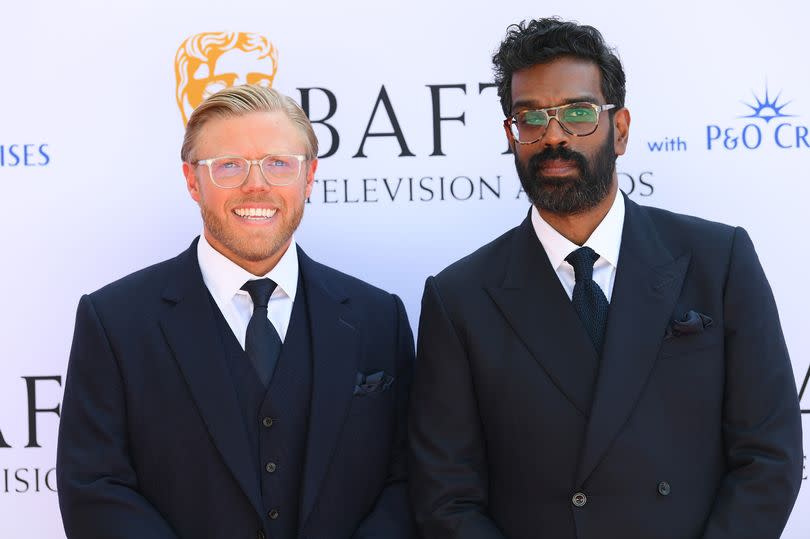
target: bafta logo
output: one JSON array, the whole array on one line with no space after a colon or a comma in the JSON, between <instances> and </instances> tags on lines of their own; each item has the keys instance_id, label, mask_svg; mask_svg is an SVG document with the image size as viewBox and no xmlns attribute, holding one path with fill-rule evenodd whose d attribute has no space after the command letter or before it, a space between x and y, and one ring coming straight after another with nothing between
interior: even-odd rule
<instances>
[{"instance_id":1,"label":"bafta logo","mask_svg":"<svg viewBox=\"0 0 810 539\"><path fill-rule=\"evenodd\" d=\"M176 99L185 126L192 111L208 96L227 87L243 84L250 84L271 87L277 70L277 52L273 44L264 36L255 33L241 32L204 32L192 36L183 41L175 55Z\"/></svg>"}]
</instances>

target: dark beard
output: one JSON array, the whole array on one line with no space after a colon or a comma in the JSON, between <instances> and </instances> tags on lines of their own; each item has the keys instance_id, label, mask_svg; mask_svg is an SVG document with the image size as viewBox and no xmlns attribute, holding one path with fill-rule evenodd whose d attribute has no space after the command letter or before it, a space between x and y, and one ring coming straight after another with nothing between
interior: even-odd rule
<instances>
[{"instance_id":1,"label":"dark beard","mask_svg":"<svg viewBox=\"0 0 810 539\"><path fill-rule=\"evenodd\" d=\"M590 164L585 156L564 146L549 147L531 157L526 167L522 165L515 153L515 164L523 189L534 206L541 210L559 214L575 214L583 212L599 204L609 193L615 168L616 155L613 146L613 128L611 125L610 133ZM539 173L540 168L546 161L560 159L574 162L581 173L578 179L562 179L545 177Z\"/></svg>"}]
</instances>

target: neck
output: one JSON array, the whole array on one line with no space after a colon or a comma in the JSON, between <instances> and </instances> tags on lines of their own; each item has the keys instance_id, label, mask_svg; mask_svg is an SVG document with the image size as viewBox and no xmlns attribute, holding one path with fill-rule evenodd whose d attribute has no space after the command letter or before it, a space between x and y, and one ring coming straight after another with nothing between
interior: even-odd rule
<instances>
[{"instance_id":1,"label":"neck","mask_svg":"<svg viewBox=\"0 0 810 539\"><path fill-rule=\"evenodd\" d=\"M278 263L287 251L292 243L292 238L289 239L285 245L275 251L269 256L260 260L252 260L241 257L227 248L218 241L205 229L204 234L207 241L212 248L231 261L253 275L259 277L263 276L270 272Z\"/></svg>"},{"instance_id":2,"label":"neck","mask_svg":"<svg viewBox=\"0 0 810 539\"><path fill-rule=\"evenodd\" d=\"M264 260L260 262L256 262L241 260L231 260L238 265L253 275L259 277L261 277L269 273L277 264L283 254L276 256L270 261ZM284 252L286 252L285 248Z\"/></svg>"},{"instance_id":3,"label":"neck","mask_svg":"<svg viewBox=\"0 0 810 539\"><path fill-rule=\"evenodd\" d=\"M580 246L584 244L608 213L615 199L618 194L618 182L615 175L609 192L597 205L582 212L574 214L560 214L544 210L540 211L543 220L568 240Z\"/></svg>"}]
</instances>

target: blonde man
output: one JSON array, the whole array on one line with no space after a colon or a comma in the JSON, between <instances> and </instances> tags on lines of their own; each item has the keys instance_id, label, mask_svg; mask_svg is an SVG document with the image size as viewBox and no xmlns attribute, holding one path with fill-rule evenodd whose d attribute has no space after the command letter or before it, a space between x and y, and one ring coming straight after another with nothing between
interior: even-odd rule
<instances>
[{"instance_id":1,"label":"blonde man","mask_svg":"<svg viewBox=\"0 0 810 539\"><path fill-rule=\"evenodd\" d=\"M189 119L181 152L188 191L201 210L204 232L180 256L135 273L80 299L64 399L57 460L59 497L68 538L318 538L412 538L411 518L405 491L405 412L413 353L412 334L400 299L309 259L292 238L301 219L317 166L317 140L303 111L291 99L265 87L243 86L220 91L198 107Z\"/></svg>"}]
</instances>

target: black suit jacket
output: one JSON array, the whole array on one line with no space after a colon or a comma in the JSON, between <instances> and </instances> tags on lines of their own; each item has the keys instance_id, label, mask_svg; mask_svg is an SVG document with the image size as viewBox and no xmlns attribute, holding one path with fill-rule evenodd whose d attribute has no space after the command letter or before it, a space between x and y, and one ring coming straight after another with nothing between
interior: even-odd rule
<instances>
[{"instance_id":1,"label":"black suit jacket","mask_svg":"<svg viewBox=\"0 0 810 539\"><path fill-rule=\"evenodd\" d=\"M519 226L427 281L423 300L410 420L412 501L424 538L595 539L777 539L799 491L802 463L801 423L794 378L771 291L746 231L639 205L626 199L626 216L602 359L598 358L528 219ZM672 324L691 311L690 323Z\"/></svg>"},{"instance_id":2,"label":"black suit jacket","mask_svg":"<svg viewBox=\"0 0 810 539\"><path fill-rule=\"evenodd\" d=\"M62 409L57 460L58 491L65 529L70 539L262 538L263 509L257 476L216 325L215 314L197 262L196 243L176 258L145 269L80 299ZM311 323L313 362L313 385L300 507L299 538L411 538L411 516L406 492L405 419L413 353L412 334L400 299L309 259L301 250L297 251ZM381 371L395 378L389 390L354 396L358 372L372 373Z\"/></svg>"}]
</instances>

